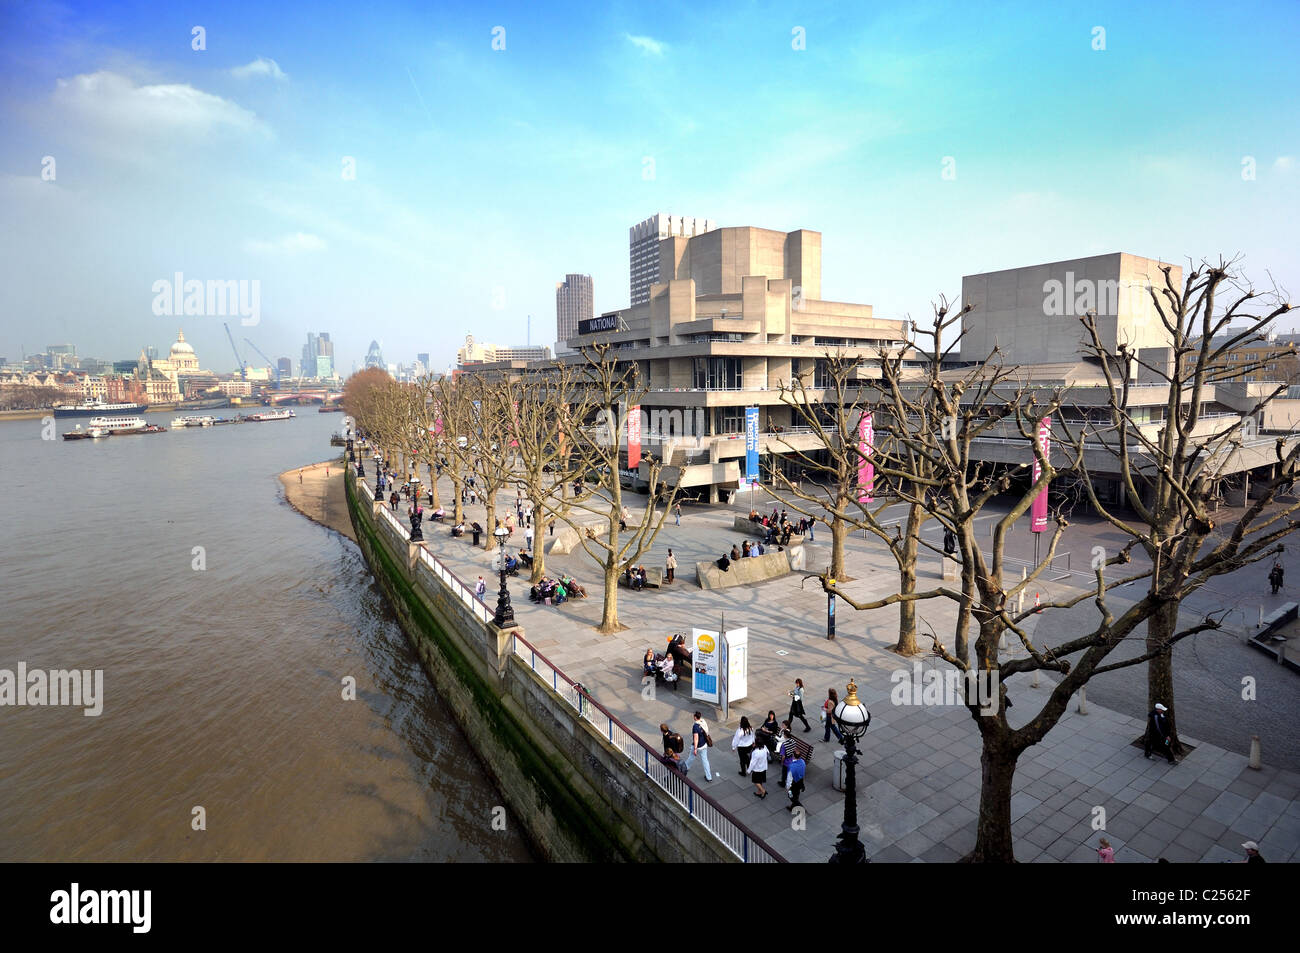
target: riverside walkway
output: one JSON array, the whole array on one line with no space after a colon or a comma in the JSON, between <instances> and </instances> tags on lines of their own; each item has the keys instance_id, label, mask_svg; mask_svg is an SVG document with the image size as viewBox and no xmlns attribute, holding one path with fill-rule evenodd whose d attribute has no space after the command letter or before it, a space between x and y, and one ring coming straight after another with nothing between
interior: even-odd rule
<instances>
[{"instance_id":1,"label":"riverside walkway","mask_svg":"<svg viewBox=\"0 0 1300 953\"><path fill-rule=\"evenodd\" d=\"M906 660L889 650L897 634L897 609L856 612L841 604L835 641L825 639L826 599L817 582L797 573L758 585L705 593L695 584L693 562L714 558L744 538L731 528L735 514L749 505L743 493L738 507L687 508L679 528L670 516L644 564L660 566L670 546L679 560L677 582L660 590L619 591L619 617L627 629L612 636L598 635L601 584L594 562L579 549L566 556L547 555L547 574L571 573L591 596L555 607L530 604L526 574L508 580L516 618L538 650L656 748L660 721L689 737L693 710L703 711L717 747L709 753L715 781L707 783L698 758L689 777L791 862L823 862L831 856L842 818L843 796L830 782L836 742L824 743L817 713L828 689L855 679L873 717L857 770L859 822L867 855L876 862L954 862L974 845L980 781L980 739L964 706L891 704L897 673L947 667L924 655ZM1108 837L1119 863L1241 861L1241 843L1253 839L1268 862L1300 861L1300 774L1268 765L1259 771L1247 768L1247 732L1238 752L1182 735L1195 749L1176 767L1160 759L1146 760L1132 742L1144 732L1144 713L1119 713L1089 702L1083 715L1076 700L1044 741L1023 754L1016 772L1012 811L1017 860L1040 862L1095 862L1098 836ZM727 628L749 627L749 697L732 702L726 725L715 706L693 701L685 678L677 693L660 685L651 699L643 696L640 660L648 646L662 650L668 635L698 626L716 629L724 612ZM817 746L807 774L802 824L788 813L778 765L769 772L768 798L759 801L729 746L741 714L757 725L771 708L784 720L795 677L803 678L811 733L795 732ZM847 547L845 591L859 599L896 592L896 568L881 543L859 537ZM470 584L481 574L488 583L488 605L495 605L495 554L449 536L449 524L425 522L427 548ZM1012 724L1023 724L1041 708L1051 684L1044 674L1037 689L1025 674L1008 681ZM956 607L936 599L920 607L921 627L950 640ZM922 557L918 583L923 589L940 581L937 557ZM829 560L828 539L807 545L810 571ZM498 500L498 514L514 513L515 490L509 489ZM513 551L524 546L523 530L517 529L507 545ZM482 504L465 508L468 520L484 520ZM451 498L450 480L439 483L444 503ZM1072 580L1055 583L1058 599ZM1299 684L1288 703L1298 711Z\"/></svg>"}]
</instances>

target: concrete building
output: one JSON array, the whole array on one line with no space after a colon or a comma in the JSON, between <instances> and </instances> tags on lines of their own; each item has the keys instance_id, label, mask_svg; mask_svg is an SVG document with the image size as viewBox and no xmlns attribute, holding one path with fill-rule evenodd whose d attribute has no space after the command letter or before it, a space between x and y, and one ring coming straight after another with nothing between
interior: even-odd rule
<instances>
[{"instance_id":1,"label":"concrete building","mask_svg":"<svg viewBox=\"0 0 1300 953\"><path fill-rule=\"evenodd\" d=\"M1112 420L1102 362L1093 354L1079 317L1095 310L1100 336L1115 375L1128 381L1126 415L1152 441L1165 425L1171 385L1161 376L1174 370L1174 344L1151 300L1148 286L1165 287L1161 261L1120 253L964 276L962 301L975 307L964 319L959 365L986 361L997 347L999 362L1015 369L1009 386L1024 386L1045 402L1056 388L1066 389L1066 403L1053 421L1053 463L1064 467L1063 437ZM1240 448L1224 451L1214 463L1223 500L1238 504L1251 492L1251 484L1271 473L1277 436L1290 433L1300 419L1300 400L1279 399L1257 412L1259 401L1295 371L1289 345L1274 341L1235 348L1223 365L1236 361L1264 362L1249 378L1207 385L1200 395L1199 421L1193 435L1208 437L1238 425L1250 415ZM1087 429L1086 455L1091 481L1102 501L1118 501L1122 495L1118 459L1106 436ZM976 459L1000 466L1025 462L1027 450L1016 427L1009 423L972 441ZM1073 476L1065 476L1052 492L1079 495ZM1172 285L1182 288L1183 268L1169 265ZM1139 451L1133 462L1139 471L1155 464ZM1123 363L1118 352L1121 343L1139 359ZM959 379L967 372L958 367L943 371L944 378ZM1179 403L1190 404L1190 391Z\"/></svg>"},{"instance_id":2,"label":"concrete building","mask_svg":"<svg viewBox=\"0 0 1300 953\"><path fill-rule=\"evenodd\" d=\"M821 233L804 229L789 232L743 227L711 229L693 236L671 235L658 240L661 279L650 284L645 302L622 311L609 312L582 324L567 345L574 350L600 342L614 347L620 361L635 363L642 381L649 388L643 402L642 450L668 463L664 478L711 502L740 485L745 449L746 408L758 407L762 469L779 465L792 472L782 450L816 450L811 436L795 432L794 411L780 399L780 386L800 376L814 389L824 382L825 355L833 350L861 359L860 374L867 380L878 373L880 353L897 353L904 348L905 321L875 317L870 305L821 300ZM581 364L581 354L560 357L570 364Z\"/></svg>"},{"instance_id":3,"label":"concrete building","mask_svg":"<svg viewBox=\"0 0 1300 953\"><path fill-rule=\"evenodd\" d=\"M1003 363L1020 365L1053 364L1078 361L1086 336L1079 317L1095 310L1102 343L1113 353L1121 342L1131 349L1168 346L1164 330L1147 287L1164 288L1163 262L1124 253L1103 255L965 276L962 282L962 303L975 305L973 312L963 318L962 358L967 361L985 360L997 346ZM1171 279L1180 288L1183 274L1180 266L1172 266Z\"/></svg>"},{"instance_id":4,"label":"concrete building","mask_svg":"<svg viewBox=\"0 0 1300 953\"><path fill-rule=\"evenodd\" d=\"M563 342L576 335L578 324L593 317L594 301L594 289L590 275L568 274L564 282L556 284L556 320L558 349L563 347Z\"/></svg>"},{"instance_id":5,"label":"concrete building","mask_svg":"<svg viewBox=\"0 0 1300 953\"><path fill-rule=\"evenodd\" d=\"M466 335L465 344L457 351L457 362L461 367L514 362L547 362L551 360L551 349L546 346L502 346L479 342L471 335Z\"/></svg>"},{"instance_id":6,"label":"concrete building","mask_svg":"<svg viewBox=\"0 0 1300 953\"><path fill-rule=\"evenodd\" d=\"M634 306L648 302L651 286L664 280L675 272L670 268L665 268L661 256L661 241L671 237L686 239L701 235L718 227L711 220L658 213L629 228L630 305ZM563 335L559 340L568 340Z\"/></svg>"}]
</instances>

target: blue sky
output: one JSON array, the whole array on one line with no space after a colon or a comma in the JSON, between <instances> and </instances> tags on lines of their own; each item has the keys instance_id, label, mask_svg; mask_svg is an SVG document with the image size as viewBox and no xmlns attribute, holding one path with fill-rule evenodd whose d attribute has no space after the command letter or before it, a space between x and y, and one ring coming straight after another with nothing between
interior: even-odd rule
<instances>
[{"instance_id":1,"label":"blue sky","mask_svg":"<svg viewBox=\"0 0 1300 953\"><path fill-rule=\"evenodd\" d=\"M872 304L880 316L925 316L937 295L959 296L961 275L1120 250L1172 261L1241 254L1251 279L1300 292L1294 224L1300 199L1297 39L1300 5L1120 4L473 4L69 4L0 2L0 262L0 357L67 340L99 358L133 357L145 343L165 350L181 325L207 368L234 367L219 316L161 317L152 313L153 282L173 277L261 282L260 324L231 330L296 363L307 331L331 331L345 372L377 337L391 362L428 350L445 367L467 333L498 344L522 343L529 313L534 344L554 339L554 285L568 272L592 273L598 312L628 305L627 227L657 211L709 217L722 224L822 231L824 297ZM191 49L194 26L204 27L206 50ZM343 178L344 156L355 159L355 180ZM496 26L504 27L505 50L492 49ZM792 49L795 27L803 27L806 49ZM1094 50L1094 27L1104 27L1105 50ZM54 158L55 179L41 177L46 155ZM1254 158L1255 178L1242 179L1245 157ZM955 160L955 178L942 177L945 156Z\"/></svg>"}]
</instances>

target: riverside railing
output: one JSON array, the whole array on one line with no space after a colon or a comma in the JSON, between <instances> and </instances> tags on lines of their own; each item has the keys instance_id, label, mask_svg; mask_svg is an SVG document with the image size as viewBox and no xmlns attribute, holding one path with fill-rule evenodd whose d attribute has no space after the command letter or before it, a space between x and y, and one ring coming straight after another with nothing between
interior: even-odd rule
<instances>
[{"instance_id":1,"label":"riverside railing","mask_svg":"<svg viewBox=\"0 0 1300 953\"><path fill-rule=\"evenodd\" d=\"M740 821L681 773L665 764L660 755L647 743L589 695L584 689L551 663L520 635L512 637L512 652L529 666L546 684L634 765L744 863L782 863L786 860Z\"/></svg>"},{"instance_id":2,"label":"riverside railing","mask_svg":"<svg viewBox=\"0 0 1300 953\"><path fill-rule=\"evenodd\" d=\"M553 665L519 634L512 634L512 653L531 668L557 694L626 758L744 863L782 863L786 860L756 834L681 773L663 763L659 754L639 736L593 699L574 681ZM419 561L433 573L485 623L490 623L495 615L467 584L422 546ZM400 537L409 540L409 532L385 505L378 511ZM363 496L374 499L374 492L363 480L356 480Z\"/></svg>"}]
</instances>

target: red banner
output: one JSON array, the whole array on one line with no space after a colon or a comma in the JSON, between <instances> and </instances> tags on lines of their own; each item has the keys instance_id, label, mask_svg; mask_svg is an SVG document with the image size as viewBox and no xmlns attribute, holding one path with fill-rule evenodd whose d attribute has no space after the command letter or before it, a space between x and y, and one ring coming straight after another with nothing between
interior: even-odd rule
<instances>
[{"instance_id":1,"label":"red banner","mask_svg":"<svg viewBox=\"0 0 1300 953\"><path fill-rule=\"evenodd\" d=\"M639 405L628 409L627 432L627 457L629 470L637 470L641 457L641 440L640 409Z\"/></svg>"},{"instance_id":2,"label":"red banner","mask_svg":"<svg viewBox=\"0 0 1300 953\"><path fill-rule=\"evenodd\" d=\"M860 419L859 430L859 451L861 455L859 460L858 479L859 486L858 497L859 502L866 503L873 503L874 477L874 467L870 460L873 452L872 445L874 439L873 420L873 413L867 413Z\"/></svg>"},{"instance_id":3,"label":"red banner","mask_svg":"<svg viewBox=\"0 0 1300 953\"><path fill-rule=\"evenodd\" d=\"M1031 516L1031 531L1036 533L1045 531L1047 527L1048 505L1048 488L1045 486L1032 503ZM1051 419L1049 415L1040 420L1037 436L1037 443L1040 449L1044 460L1050 461L1050 441ZM1040 478L1042 470L1036 456L1033 463L1033 481L1035 485Z\"/></svg>"}]
</instances>

